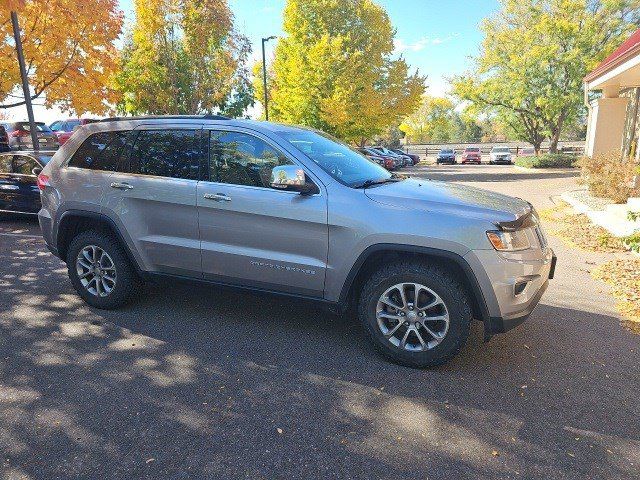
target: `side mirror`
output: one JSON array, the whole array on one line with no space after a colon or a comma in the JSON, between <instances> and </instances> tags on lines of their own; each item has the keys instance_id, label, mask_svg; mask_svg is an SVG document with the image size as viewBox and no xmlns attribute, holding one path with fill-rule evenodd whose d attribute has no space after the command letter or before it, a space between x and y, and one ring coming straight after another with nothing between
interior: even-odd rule
<instances>
[{"instance_id":1,"label":"side mirror","mask_svg":"<svg viewBox=\"0 0 640 480\"><path fill-rule=\"evenodd\" d=\"M275 189L297 192L306 195L314 194L319 192L318 187L312 182L307 180L306 175L303 169L294 165L287 165L283 166L277 166L272 169L270 182L270 186Z\"/></svg>"},{"instance_id":2,"label":"side mirror","mask_svg":"<svg viewBox=\"0 0 640 480\"><path fill-rule=\"evenodd\" d=\"M42 168L38 166L35 166L31 171L31 172L34 176L38 176L42 171Z\"/></svg>"}]
</instances>

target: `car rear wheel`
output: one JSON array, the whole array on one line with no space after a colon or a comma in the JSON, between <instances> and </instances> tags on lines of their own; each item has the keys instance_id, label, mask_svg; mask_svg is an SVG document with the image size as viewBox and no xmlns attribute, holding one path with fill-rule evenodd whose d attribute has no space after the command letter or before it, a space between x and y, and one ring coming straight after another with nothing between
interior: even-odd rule
<instances>
[{"instance_id":1,"label":"car rear wheel","mask_svg":"<svg viewBox=\"0 0 640 480\"><path fill-rule=\"evenodd\" d=\"M362 289L359 304L359 316L373 344L380 353L395 363L411 367L424 368L443 364L456 355L465 343L468 336L472 314L465 288L447 271L440 267L419 263L400 262L384 266L370 277Z\"/></svg>"},{"instance_id":2,"label":"car rear wheel","mask_svg":"<svg viewBox=\"0 0 640 480\"><path fill-rule=\"evenodd\" d=\"M141 282L119 242L113 235L92 230L80 233L70 243L67 254L67 261L68 273L73 286L82 299L91 306L102 309L115 309L125 304L139 289Z\"/></svg>"}]
</instances>

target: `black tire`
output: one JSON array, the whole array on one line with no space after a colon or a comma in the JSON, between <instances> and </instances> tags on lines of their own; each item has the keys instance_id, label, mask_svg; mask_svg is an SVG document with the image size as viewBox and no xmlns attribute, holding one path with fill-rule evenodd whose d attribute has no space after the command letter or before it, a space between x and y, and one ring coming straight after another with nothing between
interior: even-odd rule
<instances>
[{"instance_id":1,"label":"black tire","mask_svg":"<svg viewBox=\"0 0 640 480\"><path fill-rule=\"evenodd\" d=\"M472 318L472 313L466 289L453 275L443 268L418 262L399 262L383 266L372 275L363 286L358 305L359 318L375 348L384 356L397 364L417 368L423 368L441 365L447 362L457 354L464 345L468 337ZM389 288L401 282L412 282L419 283L432 290L442 299L449 313L449 328L443 340L436 346L427 350L411 352L392 344L384 335L377 324L376 309L379 298Z\"/></svg>"},{"instance_id":2,"label":"black tire","mask_svg":"<svg viewBox=\"0 0 640 480\"><path fill-rule=\"evenodd\" d=\"M138 293L142 283L117 238L112 234L89 230L81 233L74 237L69 246L66 260L69 277L73 286L81 298L92 307L109 310L121 307L133 296ZM95 245L107 253L113 262L116 273L116 282L108 296L99 296L91 292L83 286L77 271L76 261L81 250L89 245Z\"/></svg>"}]
</instances>

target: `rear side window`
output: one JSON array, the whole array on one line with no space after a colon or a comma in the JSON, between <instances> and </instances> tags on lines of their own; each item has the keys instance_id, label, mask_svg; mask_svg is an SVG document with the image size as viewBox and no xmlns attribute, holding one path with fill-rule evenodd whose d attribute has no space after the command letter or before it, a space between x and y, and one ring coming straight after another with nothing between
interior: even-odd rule
<instances>
[{"instance_id":1,"label":"rear side window","mask_svg":"<svg viewBox=\"0 0 640 480\"><path fill-rule=\"evenodd\" d=\"M32 158L25 155L14 155L13 162L13 173L24 175L33 175L32 169L39 166L37 162Z\"/></svg>"},{"instance_id":2,"label":"rear side window","mask_svg":"<svg viewBox=\"0 0 640 480\"><path fill-rule=\"evenodd\" d=\"M113 131L111 132L102 132L93 134L87 138L75 153L69 162L69 166L94 170L113 171L118 171L121 164L120 160L126 151L125 146L131 131Z\"/></svg>"},{"instance_id":3,"label":"rear side window","mask_svg":"<svg viewBox=\"0 0 640 480\"><path fill-rule=\"evenodd\" d=\"M11 162L13 155L0 155L0 174L6 174L10 172L11 170Z\"/></svg>"},{"instance_id":4,"label":"rear side window","mask_svg":"<svg viewBox=\"0 0 640 480\"><path fill-rule=\"evenodd\" d=\"M131 172L148 175L175 178L198 180L200 161L200 137L197 130L144 130L139 132L133 147L131 158Z\"/></svg>"}]
</instances>

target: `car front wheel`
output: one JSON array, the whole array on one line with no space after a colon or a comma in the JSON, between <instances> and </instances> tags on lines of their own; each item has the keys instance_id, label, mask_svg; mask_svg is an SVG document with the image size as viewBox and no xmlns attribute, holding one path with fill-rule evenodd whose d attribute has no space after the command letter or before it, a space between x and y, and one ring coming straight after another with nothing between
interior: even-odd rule
<instances>
[{"instance_id":1,"label":"car front wheel","mask_svg":"<svg viewBox=\"0 0 640 480\"><path fill-rule=\"evenodd\" d=\"M410 367L424 368L444 364L456 355L465 343L468 336L472 314L466 290L448 271L440 267L421 263L400 262L384 266L371 276L362 289L359 304L359 317L376 349L393 362Z\"/></svg>"}]
</instances>

